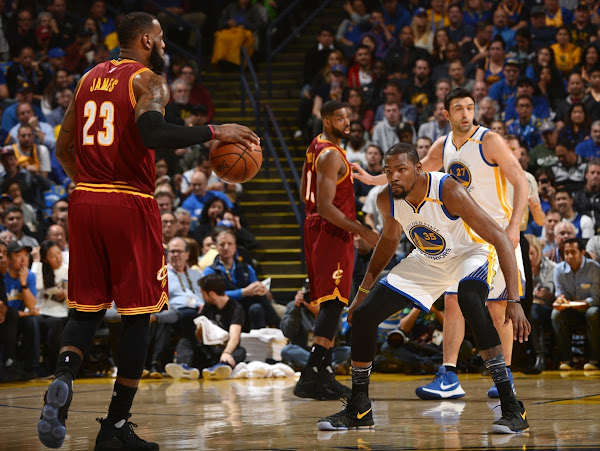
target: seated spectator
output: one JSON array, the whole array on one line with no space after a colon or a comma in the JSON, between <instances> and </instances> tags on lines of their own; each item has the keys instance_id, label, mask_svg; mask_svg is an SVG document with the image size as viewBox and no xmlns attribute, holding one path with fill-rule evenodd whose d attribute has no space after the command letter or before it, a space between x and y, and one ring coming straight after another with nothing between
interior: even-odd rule
<instances>
[{"instance_id":1,"label":"seated spectator","mask_svg":"<svg viewBox=\"0 0 600 451\"><path fill-rule=\"evenodd\" d=\"M467 77L475 79L478 81L484 81L483 79L477 80L476 77L476 70L480 63L488 58L489 54L489 49L493 32L493 25L487 21L482 21L476 24L476 31L474 39L465 43L461 47L461 54L460 58L465 67Z\"/></svg>"},{"instance_id":2,"label":"seated spectator","mask_svg":"<svg viewBox=\"0 0 600 451\"><path fill-rule=\"evenodd\" d=\"M413 69L413 75L411 78L405 92L407 101L408 101L417 108L417 114L420 114L429 102L433 100L435 96L435 87L432 79L431 78L431 65L428 59L421 58L416 60Z\"/></svg>"},{"instance_id":3,"label":"seated spectator","mask_svg":"<svg viewBox=\"0 0 600 451\"><path fill-rule=\"evenodd\" d=\"M310 121L311 131L311 137L318 135L322 129L321 110L323 104L329 100L342 100L346 96L347 98L347 86L346 69L342 64L338 64L331 67L329 82L321 85L316 90L312 106L312 113Z\"/></svg>"},{"instance_id":4,"label":"seated spectator","mask_svg":"<svg viewBox=\"0 0 600 451\"><path fill-rule=\"evenodd\" d=\"M258 45L257 37L260 32L266 25L265 19L258 4L251 4L246 0L239 0L229 3L222 11L218 23L218 30L214 36L215 39L211 63L216 64L221 61L225 61L238 66L240 65L240 51L243 46L245 48L249 56L252 56Z\"/></svg>"},{"instance_id":5,"label":"seated spectator","mask_svg":"<svg viewBox=\"0 0 600 451\"><path fill-rule=\"evenodd\" d=\"M501 80L505 77L505 71L503 70L505 65L505 53L506 47L502 38L498 36L491 41L489 47L489 57L479 61L475 77L475 81L484 81L489 89L495 83ZM518 63L515 59L515 65L517 69L513 82L514 84L518 76ZM503 90L500 94L500 98L502 98ZM514 87L516 89L516 83Z\"/></svg>"},{"instance_id":6,"label":"seated spectator","mask_svg":"<svg viewBox=\"0 0 600 451\"><path fill-rule=\"evenodd\" d=\"M370 18L363 0L355 0L351 2L345 2L343 6L348 16L348 17L341 22L337 29L335 37L336 42L346 58L351 59L359 42L364 29Z\"/></svg>"},{"instance_id":7,"label":"seated spectator","mask_svg":"<svg viewBox=\"0 0 600 451\"><path fill-rule=\"evenodd\" d=\"M205 303L201 312L203 316L222 329L228 332L229 336L226 342L218 345L203 343L203 329L200 324L196 330L196 338L191 340L184 338L179 341L176 348L177 354L177 363L168 364L166 368L168 374L174 378L187 377L193 379L198 378L200 369L204 379L224 379L230 376L233 368L239 363L246 359L246 350L240 346L242 327L245 321L244 311L240 304L230 299L226 294L224 280L215 273L204 277L198 281Z\"/></svg>"},{"instance_id":8,"label":"seated spectator","mask_svg":"<svg viewBox=\"0 0 600 451\"><path fill-rule=\"evenodd\" d=\"M556 35L556 26L547 24L544 6L540 5L533 5L530 10L530 19L529 30L531 34L532 42L532 47L537 50L552 44L555 43Z\"/></svg>"},{"instance_id":9,"label":"seated spectator","mask_svg":"<svg viewBox=\"0 0 600 451\"><path fill-rule=\"evenodd\" d=\"M39 246L38 241L32 236L26 234L24 229L23 212L21 208L12 204L4 210L3 220L4 226L16 236L17 240L21 245L33 248Z\"/></svg>"},{"instance_id":10,"label":"seated spectator","mask_svg":"<svg viewBox=\"0 0 600 451\"><path fill-rule=\"evenodd\" d=\"M515 45L509 48L508 52L510 56L518 60L519 62L521 73L524 73L531 60L535 55L535 51L532 46L532 38L531 33L527 27L523 27L518 29L515 35Z\"/></svg>"},{"instance_id":11,"label":"seated spectator","mask_svg":"<svg viewBox=\"0 0 600 451\"><path fill-rule=\"evenodd\" d=\"M239 216L233 213L233 211L226 209L223 213L223 219L218 222L215 228L222 227L224 226L235 233L239 257L243 260L254 266L256 266L249 257L249 252L257 247L258 244L254 236L247 227L243 227Z\"/></svg>"},{"instance_id":12,"label":"seated spectator","mask_svg":"<svg viewBox=\"0 0 600 451\"><path fill-rule=\"evenodd\" d=\"M61 249L57 243L52 241L43 241L39 249L32 250L32 265L31 270L35 276L37 296L37 307L39 311L38 319L40 326L40 332L44 346L44 352L42 358L44 365L44 370L49 374L54 374L57 359L61 345L62 331L68 320L69 308L66 303L67 296L68 266L63 262Z\"/></svg>"},{"instance_id":13,"label":"seated spectator","mask_svg":"<svg viewBox=\"0 0 600 451\"><path fill-rule=\"evenodd\" d=\"M594 260L600 264L600 235L595 235L590 239L586 245L586 253L590 255L590 258Z\"/></svg>"},{"instance_id":14,"label":"seated spectator","mask_svg":"<svg viewBox=\"0 0 600 451\"><path fill-rule=\"evenodd\" d=\"M516 43L515 39L516 29L513 27L509 26L508 20L508 16L506 12L503 8L497 8L492 15L492 23L494 27L492 38L501 37L505 44L505 48L508 49L512 48Z\"/></svg>"},{"instance_id":15,"label":"seated spectator","mask_svg":"<svg viewBox=\"0 0 600 451\"><path fill-rule=\"evenodd\" d=\"M427 10L421 6L415 9L411 23L411 27L413 31L414 39L414 44L417 48L421 48L429 53L433 47L433 31L431 27L431 24L427 17Z\"/></svg>"},{"instance_id":16,"label":"seated spectator","mask_svg":"<svg viewBox=\"0 0 600 451\"><path fill-rule=\"evenodd\" d=\"M175 236L175 226L176 220L174 215L170 212L166 212L161 214L162 234L162 238L163 248L166 256L167 253L168 244Z\"/></svg>"},{"instance_id":17,"label":"seated spectator","mask_svg":"<svg viewBox=\"0 0 600 451\"><path fill-rule=\"evenodd\" d=\"M60 248L62 255L62 260L64 264L68 267L69 259L69 251L68 246L67 235L64 229L61 225L57 224L53 224L48 228L46 236L46 240L54 242Z\"/></svg>"},{"instance_id":18,"label":"seated spectator","mask_svg":"<svg viewBox=\"0 0 600 451\"><path fill-rule=\"evenodd\" d=\"M171 94L171 101L165 108L165 119L167 122L179 125L187 125L186 120L190 115L190 111L191 107L190 98L191 87L187 81L179 77L170 84Z\"/></svg>"},{"instance_id":19,"label":"seated spectator","mask_svg":"<svg viewBox=\"0 0 600 451\"><path fill-rule=\"evenodd\" d=\"M591 125L589 134L589 138L582 141L580 140L576 146L575 149L576 154L582 158L585 162L589 162L591 160L600 158L600 120L595 120Z\"/></svg>"},{"instance_id":20,"label":"seated spectator","mask_svg":"<svg viewBox=\"0 0 600 451\"><path fill-rule=\"evenodd\" d=\"M433 113L433 120L423 123L419 128L418 137L420 138L424 137L429 138L433 143L440 137L448 134L451 130L450 124L445 114L444 101L437 101L435 104L435 109Z\"/></svg>"},{"instance_id":21,"label":"seated spectator","mask_svg":"<svg viewBox=\"0 0 600 451\"><path fill-rule=\"evenodd\" d=\"M416 142L416 149L420 160L423 160L428 153L432 144L432 143L431 139L425 136L423 137L419 137Z\"/></svg>"},{"instance_id":22,"label":"seated spectator","mask_svg":"<svg viewBox=\"0 0 600 451\"><path fill-rule=\"evenodd\" d=\"M219 221L223 218L223 214L226 208L225 202L221 198L213 197L208 200L204 205L196 226L193 231L193 235L198 242L201 242L204 237L212 234L212 231Z\"/></svg>"},{"instance_id":23,"label":"seated spectator","mask_svg":"<svg viewBox=\"0 0 600 451\"><path fill-rule=\"evenodd\" d=\"M559 130L563 127L569 115L572 105L582 103L587 109L587 105L593 100L585 91L585 85L580 74L576 73L572 73L568 76L567 89L567 96L562 98L557 104L555 108L556 113L553 119Z\"/></svg>"},{"instance_id":24,"label":"seated spectator","mask_svg":"<svg viewBox=\"0 0 600 451\"><path fill-rule=\"evenodd\" d=\"M447 30L444 28L438 28L434 33L433 43L433 47L431 51L431 64L432 68L443 65L446 60L445 54L446 48L450 42L450 39ZM454 55L455 57L458 55Z\"/></svg>"},{"instance_id":25,"label":"seated spectator","mask_svg":"<svg viewBox=\"0 0 600 451\"><path fill-rule=\"evenodd\" d=\"M600 234L600 159L596 158L589 161L587 165L585 176L586 183L584 189L573 192L573 208L577 211L592 218L594 225L594 234Z\"/></svg>"},{"instance_id":26,"label":"seated spectator","mask_svg":"<svg viewBox=\"0 0 600 451\"><path fill-rule=\"evenodd\" d=\"M348 97L345 101L350 112L350 121L357 121L361 122L365 130L370 130L373 122L374 113L373 110L369 109L362 88L349 88L347 92Z\"/></svg>"},{"instance_id":27,"label":"seated spectator","mask_svg":"<svg viewBox=\"0 0 600 451\"><path fill-rule=\"evenodd\" d=\"M51 182L45 178L39 177L23 168L17 162L17 158L12 147L8 146L0 149L0 162L5 170L0 175L2 182L9 179L14 179L18 180L25 200L29 203L37 208L45 208L45 203L42 192L51 187Z\"/></svg>"},{"instance_id":28,"label":"seated spectator","mask_svg":"<svg viewBox=\"0 0 600 451\"><path fill-rule=\"evenodd\" d=\"M176 218L176 223L175 236L184 237L184 238L190 236L191 216L190 212L181 207L180 207L175 210L174 214Z\"/></svg>"},{"instance_id":29,"label":"seated spectator","mask_svg":"<svg viewBox=\"0 0 600 451\"><path fill-rule=\"evenodd\" d=\"M479 124L485 127L491 128L492 122L499 118L499 108L498 103L489 96L485 96L478 102L476 116L478 124Z\"/></svg>"},{"instance_id":30,"label":"seated spectator","mask_svg":"<svg viewBox=\"0 0 600 451\"><path fill-rule=\"evenodd\" d=\"M93 35L95 31L82 27L77 33L75 40L65 49L66 53L64 62L65 66L69 73L83 75L91 60L88 56L94 49Z\"/></svg>"},{"instance_id":31,"label":"seated spectator","mask_svg":"<svg viewBox=\"0 0 600 451\"><path fill-rule=\"evenodd\" d=\"M34 128L28 124L19 125L16 139L17 143L10 145L17 159L17 163L19 166L35 175L40 175L46 178L52 169L50 155L50 151L44 144L35 144L35 133Z\"/></svg>"},{"instance_id":32,"label":"seated spectator","mask_svg":"<svg viewBox=\"0 0 600 451\"><path fill-rule=\"evenodd\" d=\"M555 148L555 152L558 159L558 163L552 167L557 187L563 187L571 192L582 189L585 184L585 176L586 164L579 155L575 154L575 146L573 142L565 140L559 140Z\"/></svg>"},{"instance_id":33,"label":"seated spectator","mask_svg":"<svg viewBox=\"0 0 600 451\"><path fill-rule=\"evenodd\" d=\"M293 301L291 301L286 305L286 309L281 319L280 328L284 336L289 339L289 344L283 347L281 353L282 361L290 366L296 371L300 371L305 367L309 357L311 342L310 337L313 332L317 316L320 309L320 304L311 304L308 289L308 278L302 289L297 291ZM332 349L332 370L337 374L348 374L348 370L350 354L350 350L349 346L339 346Z\"/></svg>"},{"instance_id":34,"label":"seated spectator","mask_svg":"<svg viewBox=\"0 0 600 451\"><path fill-rule=\"evenodd\" d=\"M491 18L492 12L488 5L482 0L468 0L464 2L463 11L463 20L465 24L476 28L478 24L482 23L489 22Z\"/></svg>"},{"instance_id":35,"label":"seated spectator","mask_svg":"<svg viewBox=\"0 0 600 451\"><path fill-rule=\"evenodd\" d=\"M594 235L594 224L592 218L573 209L573 196L570 191L564 188L560 188L556 190L555 199L555 207L561 214L562 220L573 224L576 230L576 237L581 238L586 241Z\"/></svg>"},{"instance_id":36,"label":"seated spectator","mask_svg":"<svg viewBox=\"0 0 600 451\"><path fill-rule=\"evenodd\" d=\"M214 197L220 198L228 208L234 208L234 205L228 197L223 192L219 191L207 190L207 177L202 171L195 171L191 177L190 184L192 192L183 202L182 207L189 211L190 211L193 220L198 220L206 202L210 199Z\"/></svg>"},{"instance_id":37,"label":"seated spectator","mask_svg":"<svg viewBox=\"0 0 600 451\"><path fill-rule=\"evenodd\" d=\"M598 49L595 43L587 43L585 48L582 53L581 58L579 63L575 65L572 71L581 74L582 78L587 85L591 85L592 72L594 69L600 62ZM583 49L583 46L577 46L579 47ZM596 34L594 31L594 35Z\"/></svg>"},{"instance_id":38,"label":"seated spectator","mask_svg":"<svg viewBox=\"0 0 600 451\"><path fill-rule=\"evenodd\" d=\"M20 122L17 116L17 107L22 103L26 102L32 105L36 117L41 121L45 121L45 116L40 107L32 103L33 99L33 94L32 87L28 84L24 84L18 87L15 97L16 101L3 110L2 115L1 128L7 132Z\"/></svg>"},{"instance_id":39,"label":"seated spectator","mask_svg":"<svg viewBox=\"0 0 600 451\"><path fill-rule=\"evenodd\" d=\"M540 243L542 246L542 251L544 256L550 258L551 255L555 254L556 250L558 246L555 239L554 231L555 227L561 220L561 214L555 209L550 209L545 212L545 219L540 238Z\"/></svg>"},{"instance_id":40,"label":"seated spectator","mask_svg":"<svg viewBox=\"0 0 600 451\"><path fill-rule=\"evenodd\" d=\"M465 72L465 68L462 62L459 58L456 58L448 61L448 76L450 77L451 85L451 89L457 88L459 87L465 89L470 92L472 92L475 84L474 80L466 77Z\"/></svg>"},{"instance_id":41,"label":"seated spectator","mask_svg":"<svg viewBox=\"0 0 600 451\"><path fill-rule=\"evenodd\" d=\"M370 24L370 30L364 35L371 37L375 43L375 48L372 52L375 58L385 59L388 47L393 38L393 30L391 30L385 26L383 13L379 10L372 10L369 22Z\"/></svg>"},{"instance_id":42,"label":"seated spectator","mask_svg":"<svg viewBox=\"0 0 600 451\"><path fill-rule=\"evenodd\" d=\"M502 77L496 82L489 86L489 96L497 102L501 111L505 110L508 101L511 97L515 97L517 93L518 80L520 71L519 66L519 62L513 58L508 58L504 63L502 74ZM492 51L495 47L495 41L492 44Z\"/></svg>"},{"instance_id":43,"label":"seated spectator","mask_svg":"<svg viewBox=\"0 0 600 451\"><path fill-rule=\"evenodd\" d=\"M24 224L32 233L37 231L38 227L37 210L30 204L24 201L19 181L15 179L8 179L2 182L2 191L8 195L12 200L11 204L21 208L23 215L23 220Z\"/></svg>"},{"instance_id":44,"label":"seated spectator","mask_svg":"<svg viewBox=\"0 0 600 451\"><path fill-rule=\"evenodd\" d=\"M366 150L370 143L370 142L365 136L365 128L360 121L350 121L350 132L347 139L344 139L341 144L341 148L346 151L346 159L350 162L356 162L362 166L366 166Z\"/></svg>"},{"instance_id":45,"label":"seated spectator","mask_svg":"<svg viewBox=\"0 0 600 451\"><path fill-rule=\"evenodd\" d=\"M382 163L384 154L380 147L379 147L374 144L370 144L367 148L365 156L367 164L365 165L364 170L371 175L375 176L381 174L383 168ZM363 205L366 200L368 194L373 187L358 180L354 180L354 189L357 205L362 209Z\"/></svg>"},{"instance_id":46,"label":"seated spectator","mask_svg":"<svg viewBox=\"0 0 600 451\"><path fill-rule=\"evenodd\" d=\"M17 333L21 335L24 379L32 379L38 377L40 354L40 334L38 318L39 310L36 306L36 277L28 268L29 264L29 254L31 247L21 244L17 241L13 241L8 246L8 270L4 275L4 281L8 302L8 306L17 309L19 317ZM17 336L10 338L17 343Z\"/></svg>"},{"instance_id":47,"label":"seated spectator","mask_svg":"<svg viewBox=\"0 0 600 451\"><path fill-rule=\"evenodd\" d=\"M386 101L384 109L384 119L375 125L372 135L372 142L381 149L388 149L399 142L397 131L398 126L402 121L402 117L398 103L394 101Z\"/></svg>"},{"instance_id":48,"label":"seated spectator","mask_svg":"<svg viewBox=\"0 0 600 451\"><path fill-rule=\"evenodd\" d=\"M516 106L518 118L507 125L507 133L510 135L515 135L526 144L528 149L531 149L541 143L541 137L539 131L542 125L542 121L533 114L533 101L530 95L522 94L517 97Z\"/></svg>"},{"instance_id":49,"label":"seated spectator","mask_svg":"<svg viewBox=\"0 0 600 451\"><path fill-rule=\"evenodd\" d=\"M225 280L226 286L225 294L243 306L246 313L246 321L243 331L263 328L267 326L278 327L280 320L269 300L272 296L265 286L258 279L255 271L247 262L237 260L237 247L235 233L229 230L223 230L216 237L216 246L218 254L212 265L205 269L204 275L217 274Z\"/></svg>"},{"instance_id":50,"label":"seated spectator","mask_svg":"<svg viewBox=\"0 0 600 451\"><path fill-rule=\"evenodd\" d=\"M373 57L368 47L364 45L359 44L356 48L354 56L354 60L355 64L348 69L348 86L352 88L360 88L372 82L372 71Z\"/></svg>"},{"instance_id":51,"label":"seated spectator","mask_svg":"<svg viewBox=\"0 0 600 451\"><path fill-rule=\"evenodd\" d=\"M197 150L195 158L193 160L193 166L182 174L182 178L180 191L184 197L188 196L192 193L190 183L193 174L198 171L203 172L207 179L207 185L206 189L210 191L218 191L226 193L230 198L242 192L242 184L234 184L226 183L217 177L215 173L212 170L209 159L209 153L208 149L202 148ZM187 160L187 155L183 158Z\"/></svg>"},{"instance_id":52,"label":"seated spectator","mask_svg":"<svg viewBox=\"0 0 600 451\"><path fill-rule=\"evenodd\" d=\"M494 132L497 133L504 138L506 138L507 134L507 130L505 121L500 120L493 120L490 124L489 129Z\"/></svg>"},{"instance_id":53,"label":"seated spectator","mask_svg":"<svg viewBox=\"0 0 600 451\"><path fill-rule=\"evenodd\" d=\"M395 79L391 79L386 82L383 92L385 96L385 102L379 105L376 110L373 122L375 126L384 119L384 113L385 103L390 102L396 102L400 107L401 117L406 121L413 125L417 124L418 118L417 108L412 104L403 102L403 90L400 81Z\"/></svg>"},{"instance_id":54,"label":"seated spectator","mask_svg":"<svg viewBox=\"0 0 600 451\"><path fill-rule=\"evenodd\" d=\"M415 60L419 57L429 57L427 50L415 46L414 39L414 30L408 25L402 27L396 39L393 39L389 45L385 60L388 70L390 79L408 79L411 75L411 69L414 65Z\"/></svg>"},{"instance_id":55,"label":"seated spectator","mask_svg":"<svg viewBox=\"0 0 600 451\"><path fill-rule=\"evenodd\" d=\"M552 253L546 256L551 260L557 263L564 261L564 245L566 240L572 238L576 238L576 230L574 225L569 222L564 221L560 221L555 225L554 230L554 239L556 244L556 248L552 252Z\"/></svg>"},{"instance_id":56,"label":"seated spectator","mask_svg":"<svg viewBox=\"0 0 600 451\"><path fill-rule=\"evenodd\" d=\"M7 243L0 239L0 279L0 340L2 353L0 353L0 382L20 380L23 374L17 369L16 360L16 355L17 339L19 319L19 310L13 307L9 307L6 290L4 286L4 275L8 269Z\"/></svg>"},{"instance_id":57,"label":"seated spectator","mask_svg":"<svg viewBox=\"0 0 600 451\"><path fill-rule=\"evenodd\" d=\"M518 79L517 86L516 95L507 99L504 111L504 121L509 122L518 118L518 114L516 106L517 97L521 95L528 95L532 98L533 106L533 115L544 122L550 118L550 110L549 105L545 97L534 95L535 91L533 81L526 77L521 77Z\"/></svg>"},{"instance_id":58,"label":"seated spectator","mask_svg":"<svg viewBox=\"0 0 600 451\"><path fill-rule=\"evenodd\" d=\"M451 83L449 79L445 78L439 78L435 83L435 98L426 105L423 109L419 116L418 120L418 124L421 125L426 122L434 120L434 113L438 106L438 102L444 103L444 99L451 89Z\"/></svg>"},{"instance_id":59,"label":"seated spectator","mask_svg":"<svg viewBox=\"0 0 600 451\"><path fill-rule=\"evenodd\" d=\"M533 349L536 355L536 359L534 367L540 371L546 370L546 356L551 355L551 350L546 348L544 334L552 329L551 317L552 311L552 305L555 299L554 290L554 269L556 264L543 255L542 251L542 247L538 239L534 235L526 234L525 236L529 244L529 257L532 271L533 301L530 317L531 327L531 338Z\"/></svg>"},{"instance_id":60,"label":"seated spectator","mask_svg":"<svg viewBox=\"0 0 600 451\"><path fill-rule=\"evenodd\" d=\"M55 95L56 101L56 107L50 111L50 112L47 116L48 125L54 128L61 125L67 108L71 101L74 95L73 90L67 87L68 88L62 88L57 91Z\"/></svg>"},{"instance_id":61,"label":"seated spectator","mask_svg":"<svg viewBox=\"0 0 600 451\"><path fill-rule=\"evenodd\" d=\"M555 151L558 140L558 132L555 125L552 121L544 121L539 129L540 134L543 141L530 150L530 166L533 171L539 168L552 168L558 161Z\"/></svg>"},{"instance_id":62,"label":"seated spectator","mask_svg":"<svg viewBox=\"0 0 600 451\"><path fill-rule=\"evenodd\" d=\"M6 72L6 80L10 97L14 97L20 88L29 87L31 88L35 97L41 99L45 88L50 81L50 75L44 69L35 59L35 55L33 47L25 46L20 49L19 54L18 63L13 64Z\"/></svg>"},{"instance_id":63,"label":"seated spectator","mask_svg":"<svg viewBox=\"0 0 600 451\"><path fill-rule=\"evenodd\" d=\"M556 34L556 43L551 45L551 46L556 58L556 68L566 77L581 60L581 48L572 43L568 29L566 26L558 26Z\"/></svg>"},{"instance_id":64,"label":"seated spectator","mask_svg":"<svg viewBox=\"0 0 600 451\"><path fill-rule=\"evenodd\" d=\"M165 190L161 190L156 193L154 197L158 205L160 214L167 213L173 213L174 198L172 192Z\"/></svg>"},{"instance_id":65,"label":"seated spectator","mask_svg":"<svg viewBox=\"0 0 600 451\"><path fill-rule=\"evenodd\" d=\"M464 24L464 17L462 8L456 3L448 6L447 12L448 14L449 25L445 29L449 36L450 41L456 43L459 47L466 42L471 41L475 35L475 27L469 24Z\"/></svg>"},{"instance_id":66,"label":"seated spectator","mask_svg":"<svg viewBox=\"0 0 600 451\"><path fill-rule=\"evenodd\" d=\"M196 68L191 64L187 63L182 65L179 74L179 78L185 80L191 88L189 99L190 104L195 105L201 105L205 107L206 111L206 122L208 123L212 122L214 115L214 105L209 91L201 84L197 82L197 74Z\"/></svg>"},{"instance_id":67,"label":"seated spectator","mask_svg":"<svg viewBox=\"0 0 600 451\"><path fill-rule=\"evenodd\" d=\"M564 124L559 133L559 140L568 140L574 143L580 143L589 137L591 121L586 110L582 104L575 104L570 107L568 114L565 119Z\"/></svg>"},{"instance_id":68,"label":"seated spectator","mask_svg":"<svg viewBox=\"0 0 600 451\"><path fill-rule=\"evenodd\" d=\"M583 366L585 370L600 370L600 265L594 261L585 257L585 250L580 239L575 238L566 240L564 244L564 251L565 261L558 264L554 271L554 282L556 289L556 299L551 317L559 352L560 364L560 370L569 370L573 369L571 358L571 339L574 327L582 324L586 325L590 349L589 361ZM570 302L583 302L582 306L571 306Z\"/></svg>"}]
</instances>

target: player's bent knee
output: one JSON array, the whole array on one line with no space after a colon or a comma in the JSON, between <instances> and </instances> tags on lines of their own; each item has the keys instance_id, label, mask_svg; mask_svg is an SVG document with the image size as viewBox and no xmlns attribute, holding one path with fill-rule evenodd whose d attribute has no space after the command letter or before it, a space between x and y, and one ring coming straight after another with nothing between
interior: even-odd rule
<instances>
[{"instance_id":1,"label":"player's bent knee","mask_svg":"<svg viewBox=\"0 0 600 451\"><path fill-rule=\"evenodd\" d=\"M337 332L340 317L345 304L336 298L336 299L321 303L319 313L315 324L314 333L315 337L323 337L333 341Z\"/></svg>"},{"instance_id":2,"label":"player's bent knee","mask_svg":"<svg viewBox=\"0 0 600 451\"><path fill-rule=\"evenodd\" d=\"M484 350L500 345L500 340L489 312L485 307L485 303L488 293L488 288L483 282L472 280L462 282L459 286L459 293L458 298L459 304L466 321L474 334L476 343L478 348Z\"/></svg>"}]
</instances>

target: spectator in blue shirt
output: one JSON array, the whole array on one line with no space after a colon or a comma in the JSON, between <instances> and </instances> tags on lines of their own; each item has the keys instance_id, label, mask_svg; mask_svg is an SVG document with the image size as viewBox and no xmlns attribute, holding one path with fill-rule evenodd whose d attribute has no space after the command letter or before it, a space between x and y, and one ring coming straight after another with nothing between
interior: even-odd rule
<instances>
[{"instance_id":1,"label":"spectator in blue shirt","mask_svg":"<svg viewBox=\"0 0 600 451\"><path fill-rule=\"evenodd\" d=\"M411 24L412 17L408 10L397 1L399 0L384 0L382 10L385 26L394 36L398 35L403 26L406 26Z\"/></svg>"},{"instance_id":2,"label":"spectator in blue shirt","mask_svg":"<svg viewBox=\"0 0 600 451\"><path fill-rule=\"evenodd\" d=\"M226 206L231 209L235 208L234 204L231 201L223 192L217 191L207 190L207 179L205 174L201 171L197 171L191 176L190 185L192 189L192 193L185 200L182 205L183 208L189 211L194 220L198 220L206 202L213 197L217 197L223 200Z\"/></svg>"},{"instance_id":3,"label":"spectator in blue shirt","mask_svg":"<svg viewBox=\"0 0 600 451\"><path fill-rule=\"evenodd\" d=\"M510 58L505 61L503 70L504 78L496 82L491 86L490 86L488 95L500 105L502 111L504 111L509 98L516 96L517 88L517 83L520 71L518 59Z\"/></svg>"},{"instance_id":4,"label":"spectator in blue shirt","mask_svg":"<svg viewBox=\"0 0 600 451\"><path fill-rule=\"evenodd\" d=\"M516 106L518 114L518 119L515 120L507 126L507 133L518 136L527 146L528 149L532 149L542 142L540 131L542 124L540 120L533 115L533 102L531 97L525 94L517 96Z\"/></svg>"},{"instance_id":5,"label":"spectator in blue shirt","mask_svg":"<svg viewBox=\"0 0 600 451\"><path fill-rule=\"evenodd\" d=\"M600 120L597 120L592 123L590 130L590 134L589 138L583 141L576 145L575 151L584 161L588 161L594 158L600 158Z\"/></svg>"},{"instance_id":6,"label":"spectator in blue shirt","mask_svg":"<svg viewBox=\"0 0 600 451\"><path fill-rule=\"evenodd\" d=\"M533 115L539 119L544 121L550 117L550 110L548 102L544 96L535 96L534 94L535 88L532 79L525 77L519 77L517 84L516 96L508 99L506 103L506 107L504 113L504 117L505 123L518 118L516 107L516 100L517 96L524 94L531 96L533 103Z\"/></svg>"},{"instance_id":7,"label":"spectator in blue shirt","mask_svg":"<svg viewBox=\"0 0 600 451\"><path fill-rule=\"evenodd\" d=\"M558 264L554 271L554 279L556 298L552 315L552 322L559 350L560 370L568 370L573 369L571 362L571 336L574 327L579 324L586 324L590 348L590 360L585 364L584 369L589 370L600 370L600 265L596 262L585 257L585 250L582 240L575 238L564 240L564 255L565 261ZM582 305L574 306L573 302L578 302Z\"/></svg>"}]
</instances>

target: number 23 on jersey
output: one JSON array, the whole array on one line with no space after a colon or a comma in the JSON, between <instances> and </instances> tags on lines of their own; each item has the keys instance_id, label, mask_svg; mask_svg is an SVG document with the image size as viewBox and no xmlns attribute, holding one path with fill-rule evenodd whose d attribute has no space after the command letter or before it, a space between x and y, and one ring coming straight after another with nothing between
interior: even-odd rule
<instances>
[{"instance_id":1,"label":"number 23 on jersey","mask_svg":"<svg viewBox=\"0 0 600 451\"><path fill-rule=\"evenodd\" d=\"M108 100L101 103L99 109L96 101L90 100L84 104L84 115L87 119L83 127L82 140L82 145L95 145L97 143L102 146L110 146L114 140L114 104ZM95 122L98 117L103 122L97 126L98 132L92 135L89 130Z\"/></svg>"}]
</instances>

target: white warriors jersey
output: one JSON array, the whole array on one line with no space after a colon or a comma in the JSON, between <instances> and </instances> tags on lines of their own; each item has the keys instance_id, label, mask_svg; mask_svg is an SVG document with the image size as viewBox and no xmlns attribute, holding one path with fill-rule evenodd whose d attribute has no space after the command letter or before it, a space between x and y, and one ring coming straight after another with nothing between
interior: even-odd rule
<instances>
[{"instance_id":1,"label":"white warriors jersey","mask_svg":"<svg viewBox=\"0 0 600 451\"><path fill-rule=\"evenodd\" d=\"M414 245L417 253L422 255L433 261L440 262L449 261L453 258L464 254L468 255L483 248L494 248L483 242L475 242L469 235L461 217L453 216L446 210L442 201L442 194L444 183L450 175L439 172L426 172L428 179L428 191L419 205L414 207L404 199L394 199L390 188L392 215L402 226L405 234ZM495 256L490 255L490 264Z\"/></svg>"},{"instance_id":2,"label":"white warriors jersey","mask_svg":"<svg viewBox=\"0 0 600 451\"><path fill-rule=\"evenodd\" d=\"M479 125L473 133L458 150L453 141L453 131L448 134L444 143L443 152L443 165L446 172L456 177L463 185L476 202L503 228L507 226L512 214L513 206L512 198L513 188L498 165L487 161L483 155L482 144L483 136L490 130Z\"/></svg>"}]
</instances>

